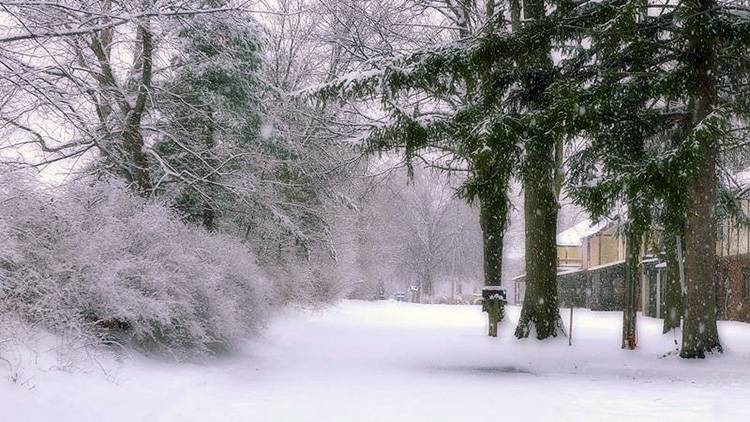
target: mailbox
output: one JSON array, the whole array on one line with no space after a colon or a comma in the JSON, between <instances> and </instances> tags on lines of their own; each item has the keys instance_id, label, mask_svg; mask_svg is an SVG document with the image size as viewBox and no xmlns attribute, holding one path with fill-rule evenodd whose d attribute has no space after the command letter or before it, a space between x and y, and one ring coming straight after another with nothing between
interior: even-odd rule
<instances>
[{"instance_id":1,"label":"mailbox","mask_svg":"<svg viewBox=\"0 0 750 422\"><path fill-rule=\"evenodd\" d=\"M504 307L507 302L507 294L505 289L499 286L485 286L482 290L482 310L488 314L489 322L489 328L488 335L492 337L497 337L498 327L499 322L504 318Z\"/></svg>"},{"instance_id":2,"label":"mailbox","mask_svg":"<svg viewBox=\"0 0 750 422\"><path fill-rule=\"evenodd\" d=\"M482 298L485 300L494 299L498 299L507 302L507 293L505 288L498 286L485 286L482 290Z\"/></svg>"}]
</instances>

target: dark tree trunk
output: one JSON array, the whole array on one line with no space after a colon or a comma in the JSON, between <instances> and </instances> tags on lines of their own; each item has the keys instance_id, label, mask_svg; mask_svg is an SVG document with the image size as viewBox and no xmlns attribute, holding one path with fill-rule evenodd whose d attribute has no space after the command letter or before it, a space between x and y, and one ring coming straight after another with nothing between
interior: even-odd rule
<instances>
[{"instance_id":1,"label":"dark tree trunk","mask_svg":"<svg viewBox=\"0 0 750 422\"><path fill-rule=\"evenodd\" d=\"M680 327L682 312L682 291L677 250L677 236L673 234L667 234L665 245L666 270L664 304L664 313L663 334Z\"/></svg>"},{"instance_id":2,"label":"dark tree trunk","mask_svg":"<svg viewBox=\"0 0 750 422\"><path fill-rule=\"evenodd\" d=\"M504 236L507 224L507 206L503 198L504 203L499 205L488 200L480 201L480 223L482 231L483 239L484 277L485 285L501 285Z\"/></svg>"},{"instance_id":3,"label":"dark tree trunk","mask_svg":"<svg viewBox=\"0 0 750 422\"><path fill-rule=\"evenodd\" d=\"M514 33L520 29L521 15L521 0L510 0L509 5L511 21L511 28Z\"/></svg>"},{"instance_id":4,"label":"dark tree trunk","mask_svg":"<svg viewBox=\"0 0 750 422\"><path fill-rule=\"evenodd\" d=\"M698 176L688 185L688 199L686 241L686 297L681 356L685 358L703 358L706 352L721 351L717 327L717 313L715 291L715 283L716 261L715 256L716 228L713 210L714 204L716 179L715 174L716 156L717 152L715 144L703 141L699 147L704 152Z\"/></svg>"},{"instance_id":5,"label":"dark tree trunk","mask_svg":"<svg viewBox=\"0 0 750 422\"><path fill-rule=\"evenodd\" d=\"M703 358L706 352L722 351L718 335L715 284L716 261L715 256L716 235L713 211L714 202L716 147L711 145L702 145L705 154L700 176L689 185L686 242L686 297L681 356L685 358Z\"/></svg>"},{"instance_id":6,"label":"dark tree trunk","mask_svg":"<svg viewBox=\"0 0 750 422\"><path fill-rule=\"evenodd\" d=\"M420 290L425 296L430 297L433 295L433 285L432 278L430 277L426 277L428 278L425 278L420 289Z\"/></svg>"},{"instance_id":7,"label":"dark tree trunk","mask_svg":"<svg viewBox=\"0 0 750 422\"><path fill-rule=\"evenodd\" d=\"M141 55L139 59L141 70L141 75L134 106L128 109L125 118L123 137L124 148L127 154L125 167L131 183L135 184L140 194L145 195L150 194L151 184L148 159L144 150L145 144L141 129L141 123L146 110L151 89L154 45L149 21L146 19L138 25L138 33L141 44ZM145 0L144 7L149 7L151 1Z\"/></svg>"},{"instance_id":8,"label":"dark tree trunk","mask_svg":"<svg viewBox=\"0 0 750 422\"><path fill-rule=\"evenodd\" d=\"M148 195L151 190L151 184L148 160L144 152L144 142L143 137L140 131L140 124L133 124L133 126L128 128L124 136L124 143L128 156L122 158L123 164L128 181L134 185L138 192L142 195Z\"/></svg>"},{"instance_id":9,"label":"dark tree trunk","mask_svg":"<svg viewBox=\"0 0 750 422\"><path fill-rule=\"evenodd\" d=\"M637 291L640 263L640 250L642 235L641 230L636 227L632 226L626 230L626 254L624 288L623 309L622 348L635 349L637 340L636 336L637 316Z\"/></svg>"},{"instance_id":10,"label":"dark tree trunk","mask_svg":"<svg viewBox=\"0 0 750 422\"><path fill-rule=\"evenodd\" d=\"M202 224L206 230L211 231L215 230L215 213L214 209L212 205L209 201L204 199L203 207L202 212Z\"/></svg>"},{"instance_id":11,"label":"dark tree trunk","mask_svg":"<svg viewBox=\"0 0 750 422\"><path fill-rule=\"evenodd\" d=\"M716 178L716 165L718 153L718 140L703 136L696 137L698 162L688 184L686 239L686 289L686 297L681 358L703 358L707 352L722 351L717 326L717 310L715 293L716 249L716 227L714 214ZM705 123L704 119L713 112L717 97L715 36L710 23L716 8L716 0L697 0L695 7L699 10L686 23L689 35L688 39L691 51L694 88L694 106L692 122L694 130Z\"/></svg>"},{"instance_id":12,"label":"dark tree trunk","mask_svg":"<svg viewBox=\"0 0 750 422\"><path fill-rule=\"evenodd\" d=\"M509 204L506 196L507 184L505 184L505 189L501 193L501 198L485 198L480 201L480 222L483 238L483 250L485 286L500 286L502 282L502 265L504 236L507 225ZM489 328L488 335L492 337L497 337L497 324L502 318L502 307L494 301L485 302L484 310L488 313Z\"/></svg>"},{"instance_id":13,"label":"dark tree trunk","mask_svg":"<svg viewBox=\"0 0 750 422\"><path fill-rule=\"evenodd\" d=\"M558 207L552 187L551 171L547 180L540 181L525 177L524 211L525 223L526 288L522 311L515 334L519 338L526 338L535 328L537 339L543 339L556 336L561 329L562 323L559 314L556 276L557 268L556 235Z\"/></svg>"},{"instance_id":14,"label":"dark tree trunk","mask_svg":"<svg viewBox=\"0 0 750 422\"><path fill-rule=\"evenodd\" d=\"M524 191L526 289L523 306L515 335L519 338L527 338L533 330L539 340L555 336L564 331L559 313L556 275L557 271L557 258L556 241L558 206L556 191L556 180L557 169L555 157L556 139L553 135L535 126L528 128L528 138L523 142L526 154L522 172ZM523 73L523 90L530 109L543 109L547 104L546 90L550 83L552 75L551 47L548 40L540 40L532 51L522 57L519 67ZM545 5L543 0L523 0L524 25L534 25L545 17Z\"/></svg>"},{"instance_id":15,"label":"dark tree trunk","mask_svg":"<svg viewBox=\"0 0 750 422\"><path fill-rule=\"evenodd\" d=\"M524 199L526 288L522 311L515 334L519 338L526 338L535 328L537 339L543 339L556 336L562 329L562 323L559 315L557 281L557 260L556 239L558 206L554 189L554 162L552 145L540 142L527 148L527 158L534 166L529 166L524 175Z\"/></svg>"}]
</instances>

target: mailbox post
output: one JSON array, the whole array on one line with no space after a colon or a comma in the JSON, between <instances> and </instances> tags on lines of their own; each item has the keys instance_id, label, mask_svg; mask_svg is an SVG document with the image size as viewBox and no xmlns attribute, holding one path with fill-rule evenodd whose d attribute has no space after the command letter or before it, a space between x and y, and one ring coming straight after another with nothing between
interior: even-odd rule
<instances>
[{"instance_id":1,"label":"mailbox post","mask_svg":"<svg viewBox=\"0 0 750 422\"><path fill-rule=\"evenodd\" d=\"M504 318L504 307L507 302L506 290L499 286L485 286L482 290L482 311L488 313L489 325L489 329L488 336L497 337L497 329L498 323Z\"/></svg>"}]
</instances>

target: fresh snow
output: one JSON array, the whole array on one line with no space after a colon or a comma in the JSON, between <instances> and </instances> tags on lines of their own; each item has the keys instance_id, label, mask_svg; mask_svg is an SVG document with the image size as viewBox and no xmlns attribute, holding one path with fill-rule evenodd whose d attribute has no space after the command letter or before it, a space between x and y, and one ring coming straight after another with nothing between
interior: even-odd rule
<instances>
[{"instance_id":1,"label":"fresh snow","mask_svg":"<svg viewBox=\"0 0 750 422\"><path fill-rule=\"evenodd\" d=\"M595 224L590 220L586 219L563 231L557 234L556 243L561 246L581 246L584 239L596 234L605 228L610 222L603 220Z\"/></svg>"},{"instance_id":2,"label":"fresh snow","mask_svg":"<svg viewBox=\"0 0 750 422\"><path fill-rule=\"evenodd\" d=\"M661 335L661 320L639 317L639 349L631 352L619 348L622 313L575 310L573 346L569 348L566 337L544 342L513 339L512 334L520 309L511 305L495 339L485 335L487 321L479 306L421 305L388 301L372 302L347 301L321 312L289 310L271 323L265 334L234 355L201 364L181 364L160 362L142 357L130 357L120 363L104 358L100 363L109 370L107 376L100 370L47 370L43 350L36 365L25 367L17 384L4 377L0 381L0 421L56 422L117 421L244 421L347 421L476 421L499 420L524 421L546 420L577 421L742 421L750 414L750 324L722 322L719 329L727 350L723 355L702 360L685 361L674 355L674 335ZM568 309L560 311L567 326Z\"/></svg>"}]
</instances>

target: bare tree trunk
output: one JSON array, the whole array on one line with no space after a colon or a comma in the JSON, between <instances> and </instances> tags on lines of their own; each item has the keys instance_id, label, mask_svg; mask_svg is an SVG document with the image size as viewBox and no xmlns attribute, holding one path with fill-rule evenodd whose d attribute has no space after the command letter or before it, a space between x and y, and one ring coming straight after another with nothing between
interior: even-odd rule
<instances>
[{"instance_id":1,"label":"bare tree trunk","mask_svg":"<svg viewBox=\"0 0 750 422\"><path fill-rule=\"evenodd\" d=\"M682 312L682 291L680 277L679 264L677 254L677 236L668 232L665 243L666 263L666 273L664 303L664 314L663 333L666 333L673 329L680 328Z\"/></svg>"},{"instance_id":2,"label":"bare tree trunk","mask_svg":"<svg viewBox=\"0 0 750 422\"><path fill-rule=\"evenodd\" d=\"M716 264L715 253L716 235L713 211L714 202L716 149L715 145L706 145L699 146L705 152L700 176L689 185L686 241L687 252L686 257L687 289L682 348L680 355L684 358L703 358L706 352L722 351L719 339L717 325L717 313L715 293L715 280Z\"/></svg>"},{"instance_id":3,"label":"bare tree trunk","mask_svg":"<svg viewBox=\"0 0 750 422\"><path fill-rule=\"evenodd\" d=\"M697 142L699 164L688 185L686 239L686 258L687 286L682 345L680 356L684 358L703 358L707 352L723 351L718 337L715 286L716 260L715 254L716 242L716 227L714 214L716 178L716 165L718 154L717 140L699 136ZM691 28L689 43L695 59L692 64L696 89L692 123L695 131L714 110L717 95L715 43L710 21L716 6L716 0L697 0L698 14L687 23Z\"/></svg>"},{"instance_id":4,"label":"bare tree trunk","mask_svg":"<svg viewBox=\"0 0 750 422\"><path fill-rule=\"evenodd\" d=\"M632 226L627 229L626 238L626 256L624 286L623 311L622 348L635 349L637 340L636 336L637 316L637 291L639 271L640 253L640 249L642 234L638 228Z\"/></svg>"},{"instance_id":5,"label":"bare tree trunk","mask_svg":"<svg viewBox=\"0 0 750 422\"><path fill-rule=\"evenodd\" d=\"M511 21L511 28L514 33L520 28L521 12L521 5L520 0L509 0L509 5Z\"/></svg>"},{"instance_id":6,"label":"bare tree trunk","mask_svg":"<svg viewBox=\"0 0 750 422\"><path fill-rule=\"evenodd\" d=\"M498 286L502 284L502 270L503 248L504 236L507 224L507 205L496 204L489 200L482 200L480 203L480 223L482 231L483 241L484 273L484 277L485 285L491 286L494 285Z\"/></svg>"},{"instance_id":7,"label":"bare tree trunk","mask_svg":"<svg viewBox=\"0 0 750 422\"><path fill-rule=\"evenodd\" d=\"M203 207L202 212L202 224L206 230L211 231L215 230L215 213L214 209L212 205L209 201L204 199Z\"/></svg>"},{"instance_id":8,"label":"bare tree trunk","mask_svg":"<svg viewBox=\"0 0 750 422\"><path fill-rule=\"evenodd\" d=\"M557 267L556 235L558 207L552 187L551 173L545 178L539 179L529 176L524 177L524 194L526 285L523 307L515 335L519 338L528 337L532 329L536 329L536 335L539 340L557 336L558 330L562 331L562 323L559 315L557 283L556 279Z\"/></svg>"}]
</instances>

